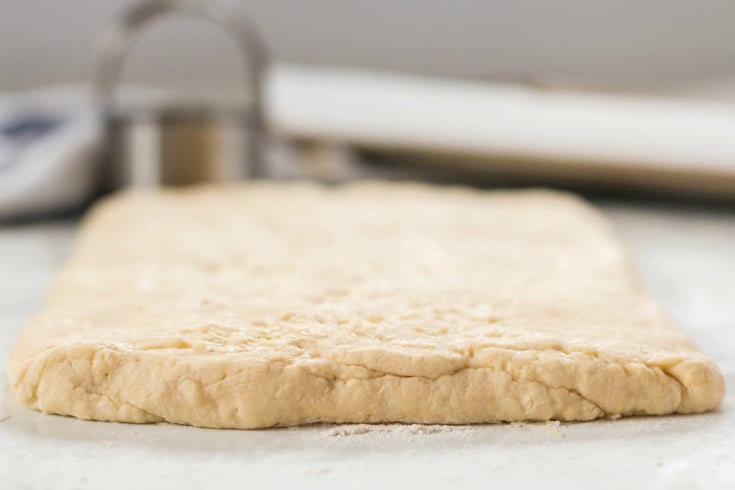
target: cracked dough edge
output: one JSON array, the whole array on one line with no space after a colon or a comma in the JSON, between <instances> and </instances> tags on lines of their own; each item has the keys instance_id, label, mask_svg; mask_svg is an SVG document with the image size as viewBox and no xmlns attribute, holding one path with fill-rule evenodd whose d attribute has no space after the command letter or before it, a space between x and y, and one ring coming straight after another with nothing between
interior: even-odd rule
<instances>
[{"instance_id":1,"label":"cracked dough edge","mask_svg":"<svg viewBox=\"0 0 735 490\"><path fill-rule=\"evenodd\" d=\"M93 344L55 347L40 353L22 355L25 345L21 340L8 370L12 389L21 401L42 412L88 419L142 423L163 421L213 428L259 428L325 422L399 422L456 424L532 420L584 421L630 415L652 415L701 412L717 408L724 394L724 381L716 366L705 355L692 355L655 364L639 362L614 362L586 353L549 350L516 351L494 347L479 351L459 368L431 377L398 374L356 365L341 364L336 359L287 363L239 360L235 357L211 359L194 355L174 355L165 351L134 351Z\"/></svg>"}]
</instances>

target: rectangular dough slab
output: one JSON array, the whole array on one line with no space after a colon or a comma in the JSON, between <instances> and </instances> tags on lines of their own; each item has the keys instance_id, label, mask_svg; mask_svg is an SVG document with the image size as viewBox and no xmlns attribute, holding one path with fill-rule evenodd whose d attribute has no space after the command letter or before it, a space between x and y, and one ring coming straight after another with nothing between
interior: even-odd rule
<instances>
[{"instance_id":1,"label":"rectangular dough slab","mask_svg":"<svg viewBox=\"0 0 735 490\"><path fill-rule=\"evenodd\" d=\"M329 188L306 184L258 184L169 191L129 192L116 195L97 206L85 221L75 254L55 282L44 312L25 330L12 351L8 376L18 399L39 411L88 419L131 422L169 422L219 428L258 428L322 422L472 423L532 420L580 421L625 415L703 412L717 407L724 394L724 381L716 365L694 345L648 297L632 272L629 259L602 216L574 196L546 191L488 192L410 184L361 183Z\"/></svg>"}]
</instances>

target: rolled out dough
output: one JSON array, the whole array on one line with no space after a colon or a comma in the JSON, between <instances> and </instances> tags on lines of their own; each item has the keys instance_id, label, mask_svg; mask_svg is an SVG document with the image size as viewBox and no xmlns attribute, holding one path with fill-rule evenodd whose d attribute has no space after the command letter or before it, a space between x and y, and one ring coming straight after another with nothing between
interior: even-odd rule
<instances>
[{"instance_id":1,"label":"rolled out dough","mask_svg":"<svg viewBox=\"0 0 735 490\"><path fill-rule=\"evenodd\" d=\"M21 401L40 411L88 419L133 422L168 422L218 428L258 428L319 422L471 423L530 420L580 421L625 415L705 412L718 406L725 386L719 370L648 297L632 273L628 257L601 216L574 196L546 191L493 192L374 182L327 188L306 184L254 184L118 194L97 206L86 220L75 253L53 286L44 312L25 330L12 351L9 368L11 387Z\"/></svg>"}]
</instances>

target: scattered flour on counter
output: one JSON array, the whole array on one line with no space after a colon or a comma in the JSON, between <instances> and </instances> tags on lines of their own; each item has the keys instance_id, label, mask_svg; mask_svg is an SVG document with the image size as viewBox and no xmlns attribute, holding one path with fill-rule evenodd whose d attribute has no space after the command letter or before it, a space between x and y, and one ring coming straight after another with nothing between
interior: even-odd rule
<instances>
[{"instance_id":1,"label":"scattered flour on counter","mask_svg":"<svg viewBox=\"0 0 735 490\"><path fill-rule=\"evenodd\" d=\"M471 430L471 426L464 426L408 424L350 424L348 425L343 425L332 428L326 433L331 437L342 437L369 434L397 434L413 436L418 435L453 432L451 433L464 432Z\"/></svg>"},{"instance_id":2,"label":"scattered flour on counter","mask_svg":"<svg viewBox=\"0 0 735 490\"><path fill-rule=\"evenodd\" d=\"M560 439L566 437L561 427L563 427L560 421L547 421L549 422L535 423L531 423L515 422L510 424L511 427L517 427L531 430L539 434L551 437L556 439Z\"/></svg>"},{"instance_id":3,"label":"scattered flour on counter","mask_svg":"<svg viewBox=\"0 0 735 490\"><path fill-rule=\"evenodd\" d=\"M551 421L538 423L521 423L478 425L434 425L412 424L353 424L339 425L329 429L326 433L329 437L344 438L344 437L378 435L401 436L413 439L426 435L439 434L450 434L454 437L458 435L463 438L468 438L489 427L509 427L523 430L544 438L560 439L565 437L563 425L558 421Z\"/></svg>"}]
</instances>

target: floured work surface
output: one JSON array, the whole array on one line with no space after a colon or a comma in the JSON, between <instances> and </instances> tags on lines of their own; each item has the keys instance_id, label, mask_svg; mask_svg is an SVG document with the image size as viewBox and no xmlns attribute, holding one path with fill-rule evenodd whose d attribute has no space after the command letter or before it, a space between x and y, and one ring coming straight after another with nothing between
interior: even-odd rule
<instances>
[{"instance_id":1,"label":"floured work surface","mask_svg":"<svg viewBox=\"0 0 735 490\"><path fill-rule=\"evenodd\" d=\"M118 195L94 209L84 226L76 252L52 288L45 311L24 331L11 354L9 372L12 389L23 402L42 411L88 419L146 422L165 421L209 427L255 428L325 421L354 422L469 423L528 420L580 420L638 414L692 413L716 408L723 396L724 382L716 366L650 301L632 273L628 258L602 218L588 206L569 195L540 191L493 193L405 184L365 183L328 189L304 184L260 184Z\"/></svg>"}]
</instances>

